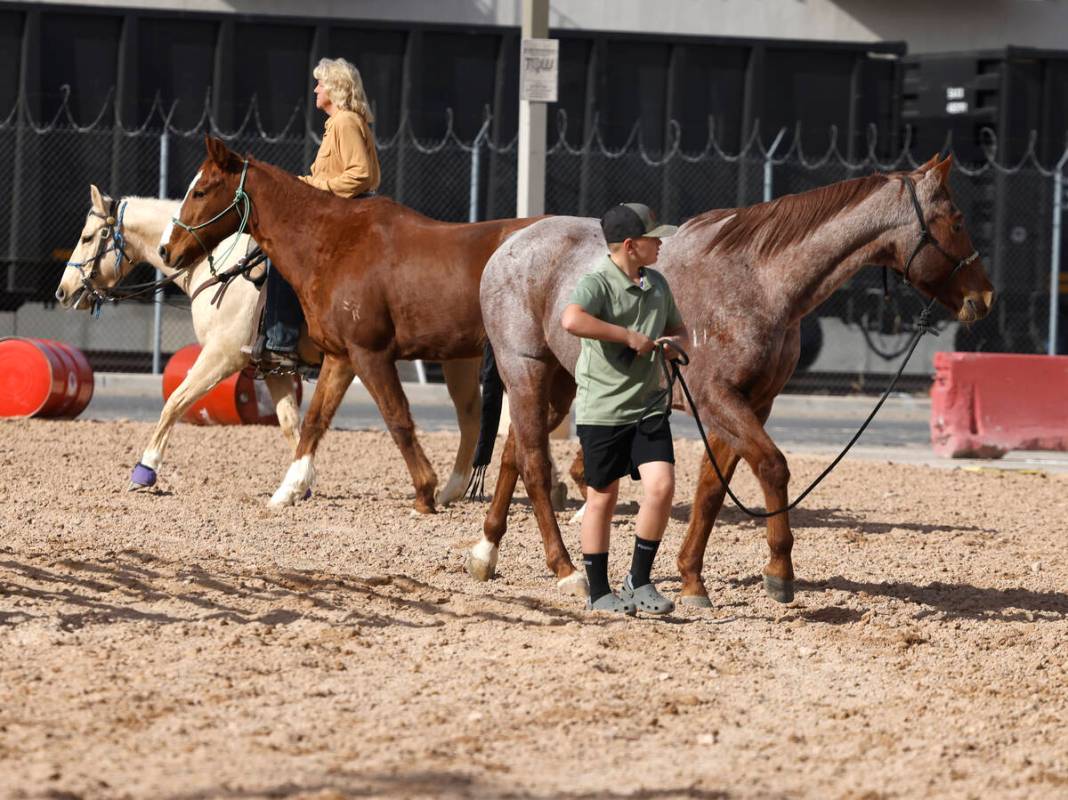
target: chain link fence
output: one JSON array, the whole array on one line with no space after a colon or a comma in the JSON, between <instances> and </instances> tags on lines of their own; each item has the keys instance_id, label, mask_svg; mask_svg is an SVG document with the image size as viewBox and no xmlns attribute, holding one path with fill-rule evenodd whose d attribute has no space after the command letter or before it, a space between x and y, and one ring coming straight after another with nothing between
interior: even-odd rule
<instances>
[{"instance_id":1,"label":"chain link fence","mask_svg":"<svg viewBox=\"0 0 1068 800\"><path fill-rule=\"evenodd\" d=\"M218 135L232 147L300 175L307 172L321 137L308 127L305 108L297 107L283 130L270 135L261 124L255 101L237 131L220 131L207 106L198 124L178 130L158 103L140 128L125 128L106 107L89 125L76 124L66 102L50 122L33 121L20 101L0 128L0 334L62 339L86 351L96 369L142 371L152 370L157 324L161 358L195 340L185 295L169 286L158 321L151 299L105 307L99 319L61 309L51 300L65 262L78 237L88 209L88 185L95 184L112 196L181 197L204 156L203 134ZM546 159L546 212L597 217L612 203L633 199L654 206L662 219L679 222L711 208L742 206L870 173L916 166L907 143L894 161L877 158L876 131L870 133L866 158L851 162L840 153L832 131L830 148L818 158L802 152L800 130L778 132L769 148L757 129L737 154L723 151L711 127L703 150L686 152L678 125L670 125L665 150L653 153L644 148L637 123L623 148L607 148L596 131L577 146L566 137L567 120L561 114ZM1064 304L1057 312L1059 263L1063 234L1057 224L1067 154L1054 166L1039 164L1033 149L1016 165L956 163L951 177L953 194L999 294L989 318L968 328L941 314L939 338L925 337L905 374L904 388L926 391L935 350L960 350L1041 353L1068 351ZM383 192L435 219L461 221L514 216L516 208L517 143L491 140L488 120L474 140L466 143L455 134L450 113L440 140L416 138L411 120L402 121L395 135L378 143ZM861 271L803 322L802 363L788 390L843 393L878 391L898 366L921 302L910 290L896 289L884 300L882 271L871 267ZM152 269L143 264L129 280L151 280ZM991 136L986 152L997 151Z\"/></svg>"}]
</instances>

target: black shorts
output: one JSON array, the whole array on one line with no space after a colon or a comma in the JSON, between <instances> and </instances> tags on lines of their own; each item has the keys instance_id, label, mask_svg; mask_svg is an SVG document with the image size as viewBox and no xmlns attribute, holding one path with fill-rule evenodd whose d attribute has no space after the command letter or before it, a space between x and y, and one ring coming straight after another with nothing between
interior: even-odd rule
<instances>
[{"instance_id":1,"label":"black shorts","mask_svg":"<svg viewBox=\"0 0 1068 800\"><path fill-rule=\"evenodd\" d=\"M585 479L587 484L596 489L603 489L628 473L635 480L641 480L638 468L641 464L660 461L675 464L672 436L668 419L654 419L644 420L640 425L630 424L616 426L594 425L577 425L577 432L583 451Z\"/></svg>"}]
</instances>

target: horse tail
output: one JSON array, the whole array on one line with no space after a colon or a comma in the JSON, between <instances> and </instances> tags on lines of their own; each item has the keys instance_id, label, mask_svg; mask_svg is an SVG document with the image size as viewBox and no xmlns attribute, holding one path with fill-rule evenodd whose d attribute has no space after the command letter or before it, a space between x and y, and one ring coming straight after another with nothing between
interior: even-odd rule
<instances>
[{"instance_id":1,"label":"horse tail","mask_svg":"<svg viewBox=\"0 0 1068 800\"><path fill-rule=\"evenodd\" d=\"M472 475L466 493L469 499L485 500L484 484L486 472L491 461L502 410L504 386L497 369L492 345L487 341L484 348L480 377L482 394L479 438L475 450Z\"/></svg>"}]
</instances>

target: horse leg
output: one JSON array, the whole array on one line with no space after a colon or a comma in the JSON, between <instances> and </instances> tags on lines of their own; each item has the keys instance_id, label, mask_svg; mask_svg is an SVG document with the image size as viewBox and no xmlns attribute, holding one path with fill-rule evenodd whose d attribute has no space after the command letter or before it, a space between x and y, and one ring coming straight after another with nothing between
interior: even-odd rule
<instances>
[{"instance_id":1,"label":"horse leg","mask_svg":"<svg viewBox=\"0 0 1068 800\"><path fill-rule=\"evenodd\" d=\"M394 361L384 353L354 347L353 356L362 381L374 400L393 439L400 450L410 473L415 490L415 509L421 513L435 513L434 492L437 481L436 475L417 439L408 401L404 393Z\"/></svg>"},{"instance_id":2,"label":"horse leg","mask_svg":"<svg viewBox=\"0 0 1068 800\"><path fill-rule=\"evenodd\" d=\"M232 350L208 343L198 356L182 381L165 403L156 427L139 463L135 467L132 473L128 490L135 491L153 486L156 482L157 475L169 437L174 425L190 407L224 379L244 366L248 359L236 349Z\"/></svg>"},{"instance_id":3,"label":"horse leg","mask_svg":"<svg viewBox=\"0 0 1068 800\"><path fill-rule=\"evenodd\" d=\"M518 475L522 475L542 535L547 565L557 578L558 587L566 593L584 597L589 592L584 575L576 571L564 545L551 503L551 487L552 467L549 455L549 431L558 426L569 410L575 389L573 380L558 364L555 369L566 374L545 375L552 368L534 359L521 359L522 363L513 382L508 379L511 426L492 503L484 527L484 538L472 549L468 561L468 572L477 579L485 579L492 575L492 566L496 563L499 543L506 528L506 515Z\"/></svg>"},{"instance_id":4,"label":"horse leg","mask_svg":"<svg viewBox=\"0 0 1068 800\"><path fill-rule=\"evenodd\" d=\"M587 495L587 490L588 486L585 480L584 465L584 454L580 445L568 473L578 488L581 497L585 498ZM583 517L586 509L585 500L580 507L571 518L571 523L576 524L581 523Z\"/></svg>"},{"instance_id":5,"label":"horse leg","mask_svg":"<svg viewBox=\"0 0 1068 800\"><path fill-rule=\"evenodd\" d=\"M710 409L715 408L717 420L725 430L731 431L738 444L734 448L747 463L760 483L764 494L766 510L773 511L784 508L788 503L789 468L785 457L768 435L763 424L770 412L770 402L758 410L754 409L746 399L733 393L718 393L714 399L714 405L704 405ZM787 512L767 517L767 539L771 557L763 572L764 587L768 595L778 602L787 603L794 599L794 573L791 554L793 539Z\"/></svg>"},{"instance_id":6,"label":"horse leg","mask_svg":"<svg viewBox=\"0 0 1068 800\"><path fill-rule=\"evenodd\" d=\"M678 556L677 563L682 582L679 600L681 604L697 607L712 607L702 578L703 560L710 533L723 503L726 492L726 485L720 481L706 453L703 459L693 503L690 522ZM739 459L737 455L721 440L711 437L710 444L716 463L729 484Z\"/></svg>"},{"instance_id":7,"label":"horse leg","mask_svg":"<svg viewBox=\"0 0 1068 800\"><path fill-rule=\"evenodd\" d=\"M291 452L295 453L299 438L299 408L296 397L296 384L292 375L278 375L272 374L265 377L265 382L272 398L281 430L290 446Z\"/></svg>"},{"instance_id":8,"label":"horse leg","mask_svg":"<svg viewBox=\"0 0 1068 800\"><path fill-rule=\"evenodd\" d=\"M499 472L492 500L484 522L483 538L469 551L465 564L466 572L477 581L486 581L494 576L498 555L500 542L507 529L507 515L519 474L516 459L514 431L510 426L502 454Z\"/></svg>"},{"instance_id":9,"label":"horse leg","mask_svg":"<svg viewBox=\"0 0 1068 800\"><path fill-rule=\"evenodd\" d=\"M439 506L445 506L463 496L471 476L473 455L479 436L481 397L479 385L480 358L443 361L442 366L450 397L455 407L460 434L460 441L452 472L444 488L438 491L436 501Z\"/></svg>"},{"instance_id":10,"label":"horse leg","mask_svg":"<svg viewBox=\"0 0 1068 800\"><path fill-rule=\"evenodd\" d=\"M299 441L294 454L294 459L287 472L283 481L270 500L272 506L292 505L304 498L310 493L315 478L313 459L319 443L325 433L355 374L351 364L345 357L326 353L323 359L319 379L301 428Z\"/></svg>"}]
</instances>

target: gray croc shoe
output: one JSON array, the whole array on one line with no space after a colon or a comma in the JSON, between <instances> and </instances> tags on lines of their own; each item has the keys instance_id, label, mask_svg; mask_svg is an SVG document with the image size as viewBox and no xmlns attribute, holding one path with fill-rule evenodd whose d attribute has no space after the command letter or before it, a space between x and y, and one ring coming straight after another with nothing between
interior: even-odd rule
<instances>
[{"instance_id":1,"label":"gray croc shoe","mask_svg":"<svg viewBox=\"0 0 1068 800\"><path fill-rule=\"evenodd\" d=\"M660 594L652 583L647 584L633 589L631 576L628 574L624 581L619 593L622 600L628 601L641 611L653 615L663 615L671 613L675 608L674 602Z\"/></svg>"},{"instance_id":2,"label":"gray croc shoe","mask_svg":"<svg viewBox=\"0 0 1068 800\"><path fill-rule=\"evenodd\" d=\"M589 611L601 611L618 613L622 613L631 616L636 615L636 608L634 603L628 600L621 599L615 592L611 592L600 597L596 601L592 602L587 597L586 608Z\"/></svg>"}]
</instances>

